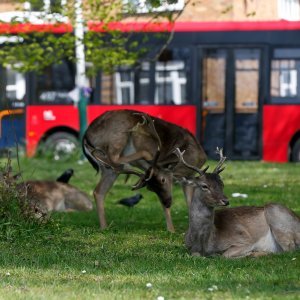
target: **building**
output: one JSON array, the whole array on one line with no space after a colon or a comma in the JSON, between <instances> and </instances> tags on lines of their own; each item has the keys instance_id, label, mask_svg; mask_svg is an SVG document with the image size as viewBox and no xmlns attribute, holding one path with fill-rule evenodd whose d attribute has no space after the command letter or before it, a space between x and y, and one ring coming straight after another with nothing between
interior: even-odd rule
<instances>
[{"instance_id":1,"label":"building","mask_svg":"<svg viewBox=\"0 0 300 300\"><path fill-rule=\"evenodd\" d=\"M153 12L160 11L172 11L176 14L181 13L177 21L232 21L253 20L257 21L262 20L300 20L300 0L213 0L177 0L177 2L172 1L172 4L165 4L158 8L154 8ZM126 5L131 3L137 7L136 12L140 19L144 20L149 18L149 10L145 4L146 0L123 0L124 4ZM4 13L16 11L23 9L19 2L12 0L2 0L0 4L0 13ZM41 0L39 1L34 1L35 5L31 8L34 10L39 10L44 7L47 10L55 5L68 3L66 0ZM125 12L124 17L127 20L136 20L136 16L128 16ZM139 5L135 4L139 1Z\"/></svg>"}]
</instances>

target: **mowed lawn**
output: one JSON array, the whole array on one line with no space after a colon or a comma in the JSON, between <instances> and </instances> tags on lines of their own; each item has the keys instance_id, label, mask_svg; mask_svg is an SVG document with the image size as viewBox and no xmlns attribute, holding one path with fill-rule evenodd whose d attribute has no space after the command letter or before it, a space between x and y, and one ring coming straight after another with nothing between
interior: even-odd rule
<instances>
[{"instance_id":1,"label":"mowed lawn","mask_svg":"<svg viewBox=\"0 0 300 300\"><path fill-rule=\"evenodd\" d=\"M258 258L247 258L231 260L220 257L207 258L191 257L185 249L183 237L188 225L188 212L180 187L174 186L174 200L172 212L176 233L172 234L167 232L161 206L155 195L145 189L139 190L145 198L135 207L131 209L115 204L121 198L136 194L129 188L136 178L130 178L129 184L125 185L123 175L118 180L106 199L106 210L109 228L103 232L99 230L96 212L57 213L53 215L53 224L33 231L25 229L21 236L0 240L0 299L157 299L162 296L166 299L300 299L300 251ZM300 164L273 164L258 162L236 162L228 161L226 169L222 174L225 186L225 194L230 198L231 206L246 205L261 205L268 202L281 202L300 214ZM21 167L25 179L54 179L69 166L75 169L75 175L70 182L91 195L99 177L89 163L47 161L40 159L20 159ZM248 194L248 198L233 198L232 193ZM209 162L212 168L216 162Z\"/></svg>"}]
</instances>

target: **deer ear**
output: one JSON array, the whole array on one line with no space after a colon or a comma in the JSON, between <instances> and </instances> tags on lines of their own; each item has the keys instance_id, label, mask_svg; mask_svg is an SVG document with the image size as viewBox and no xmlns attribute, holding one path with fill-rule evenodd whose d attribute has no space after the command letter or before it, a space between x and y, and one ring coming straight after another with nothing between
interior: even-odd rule
<instances>
[{"instance_id":1,"label":"deer ear","mask_svg":"<svg viewBox=\"0 0 300 300\"><path fill-rule=\"evenodd\" d=\"M194 180L186 178L187 177L180 177L182 178L176 180L181 184L190 185L196 186L195 185L195 184Z\"/></svg>"},{"instance_id":2,"label":"deer ear","mask_svg":"<svg viewBox=\"0 0 300 300\"><path fill-rule=\"evenodd\" d=\"M173 163L169 163L163 167L166 171L173 171L178 164L178 162L171 162Z\"/></svg>"}]
</instances>

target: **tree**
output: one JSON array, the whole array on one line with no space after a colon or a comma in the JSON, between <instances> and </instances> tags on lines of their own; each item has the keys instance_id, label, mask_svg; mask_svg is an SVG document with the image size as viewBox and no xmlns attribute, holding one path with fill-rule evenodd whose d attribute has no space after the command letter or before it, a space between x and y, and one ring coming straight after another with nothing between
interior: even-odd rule
<instances>
[{"instance_id":1,"label":"tree","mask_svg":"<svg viewBox=\"0 0 300 300\"><path fill-rule=\"evenodd\" d=\"M47 30L38 32L30 29L17 35L17 42L11 43L9 39L0 47L0 66L8 66L22 72L36 71L41 72L48 66L61 62L65 58L77 64L76 85L79 89L76 97L78 102L80 126L80 139L82 137L87 125L86 116L86 98L83 92L86 71L85 66L85 61L90 62L89 75L94 75L101 70L108 73L113 71L116 66L124 65L128 66L138 64L139 60L147 51L145 47L141 47L140 43L135 39L134 32L123 33L111 24L123 20L124 16L134 16L139 11L147 11L150 17L148 23L166 20L173 22L182 12L175 13L168 11L161 12L158 8L163 4L172 5L178 0L148 0L141 1L137 0L70 0L66 1L52 0L30 0L25 3L25 10L22 18L16 18L10 21L11 29L19 23L30 23L33 18L35 22L46 24L53 24L65 27L65 32L61 34L56 34ZM162 46L153 59L156 59L172 38L172 33L167 33L160 37ZM101 23L102 31L84 30L93 22ZM38 9L40 13L34 13L32 9ZM59 5L62 1L65 5ZM24 0L19 1L24 3Z\"/></svg>"},{"instance_id":2,"label":"tree","mask_svg":"<svg viewBox=\"0 0 300 300\"><path fill-rule=\"evenodd\" d=\"M126 16L134 16L137 11L148 10L151 16L149 22L166 20L173 22L180 13L165 12L155 11L163 3L171 4L178 1L170 0L128 1L116 0L112 1L106 0L76 0L64 1L65 5L60 6L58 0L53 1L47 0L48 6L41 4L42 0L29 0L30 7L42 10L38 16L31 12L28 5L22 20L15 18L12 22L12 26L17 23L30 22L33 15L43 23L49 23L61 25L66 22L76 29L80 26L87 28L89 22L102 22L103 32L85 31L84 35L76 34L72 31L59 35L49 32L30 32L18 34L19 42L15 43L6 42L0 49L0 65L8 65L22 72L31 71L40 71L49 65L60 62L65 58L75 62L77 58L74 45L77 43L83 45L85 60L91 63L90 73L94 74L98 71L111 72L118 65L133 65L146 52L133 37L134 33L123 34L120 30L111 28L110 24L114 22L119 22ZM49 6L50 2L54 2L52 6ZM137 3L142 3L139 5L133 5ZM19 0L21 3L25 0Z\"/></svg>"}]
</instances>

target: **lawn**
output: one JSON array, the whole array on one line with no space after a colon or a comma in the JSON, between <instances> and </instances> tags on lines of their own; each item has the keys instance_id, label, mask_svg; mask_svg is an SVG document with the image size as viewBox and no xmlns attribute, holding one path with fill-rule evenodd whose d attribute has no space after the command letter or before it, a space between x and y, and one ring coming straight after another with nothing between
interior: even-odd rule
<instances>
[{"instance_id":1,"label":"lawn","mask_svg":"<svg viewBox=\"0 0 300 300\"><path fill-rule=\"evenodd\" d=\"M117 200L123 197L133 195L129 185L124 185L124 177L121 176L107 197L106 210L109 227L106 231L99 231L96 212L55 213L51 224L35 230L24 230L20 236L0 240L0 299L160 299L216 299L300 299L300 251L258 258L247 258L231 260L220 257L209 258L191 257L184 247L183 236L188 224L187 208L180 188L175 185L172 212L176 233L172 234L166 231L162 209L155 195L142 188L141 192L145 198L132 210L116 204ZM268 202L279 202L285 204L300 214L300 164L271 164L259 162L229 162L222 175L225 185L225 194L231 199L231 206L246 205L261 205ZM41 159L28 159L22 158L20 162L24 179L55 179L61 172L70 167L75 168L75 176L71 179L71 183L91 194L99 177L88 163L46 161ZM234 198L230 196L236 192L247 194L248 198ZM132 184L135 178L130 178ZM216 164L210 161L211 166Z\"/></svg>"}]
</instances>

